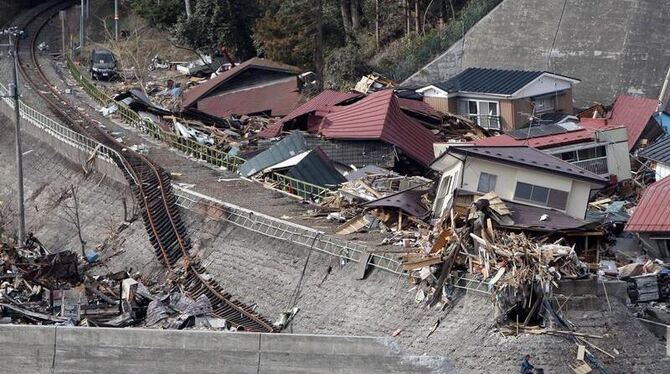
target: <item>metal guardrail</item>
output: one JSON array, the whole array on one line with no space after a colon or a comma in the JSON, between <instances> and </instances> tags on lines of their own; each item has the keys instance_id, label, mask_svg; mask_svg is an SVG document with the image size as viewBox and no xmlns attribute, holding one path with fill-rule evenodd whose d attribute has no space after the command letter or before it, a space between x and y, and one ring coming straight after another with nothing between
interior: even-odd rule
<instances>
[{"instance_id":1,"label":"metal guardrail","mask_svg":"<svg viewBox=\"0 0 670 374\"><path fill-rule=\"evenodd\" d=\"M217 200L205 195L194 192L173 184L172 188L177 200L177 205L185 209L195 211L199 205L215 209L221 213L221 219L240 227L270 237L304 246L334 256L357 263L367 258L368 247L342 239L330 236L320 231L308 227L295 224ZM62 125L32 108L20 102L20 115L31 124L64 143L83 151L112 164L125 166L124 162L116 163L115 158L121 160L121 156L114 150L94 140L72 130ZM401 262L393 258L380 254L370 254L369 265L397 274L404 274ZM307 183L288 177L285 184L298 183ZM9 107L13 108L13 101L8 98L2 99ZM0 91L6 91L5 87L0 83ZM211 215L211 209L204 212ZM301 191L310 191L307 187Z\"/></svg>"},{"instance_id":2,"label":"metal guardrail","mask_svg":"<svg viewBox=\"0 0 670 374\"><path fill-rule=\"evenodd\" d=\"M293 243L350 261L358 263L367 259L369 265L396 274L405 274L401 262L392 257L377 253L371 253L368 259L369 250L367 246L332 236L311 228L285 221L240 207L235 205L223 202L173 184L173 192L177 198L177 205L185 209L192 210L200 209L204 213L215 216L232 224L269 237Z\"/></svg>"},{"instance_id":3,"label":"metal guardrail","mask_svg":"<svg viewBox=\"0 0 670 374\"><path fill-rule=\"evenodd\" d=\"M580 161L575 161L570 163L587 170L595 174L601 175L605 175L609 173L608 169L607 160L607 156L602 157Z\"/></svg>"},{"instance_id":4,"label":"metal guardrail","mask_svg":"<svg viewBox=\"0 0 670 374\"><path fill-rule=\"evenodd\" d=\"M121 161L122 157L117 151L106 146L61 124L31 107L19 99L19 110L20 116L32 125L40 129L49 135L73 147L102 160L118 166L117 161ZM14 100L6 97L2 99L10 108L14 109ZM0 90L3 95L8 92L6 87L0 83ZM133 177L124 164L120 162L126 170L129 176Z\"/></svg>"},{"instance_id":5,"label":"metal guardrail","mask_svg":"<svg viewBox=\"0 0 670 374\"><path fill-rule=\"evenodd\" d=\"M153 122L142 117L123 103L117 102L96 87L77 67L69 56L67 56L67 66L75 80L100 104L106 106L113 104L117 106L117 112L126 123L155 139L159 140L180 151L190 156L204 161L213 166L225 168L235 173L246 160L238 156L231 155L217 148L201 144L196 141L182 137L174 133L165 131ZM328 194L329 189L302 181L277 173L271 173L270 178L274 182L274 187L297 197L306 198L321 198Z\"/></svg>"},{"instance_id":6,"label":"metal guardrail","mask_svg":"<svg viewBox=\"0 0 670 374\"><path fill-rule=\"evenodd\" d=\"M501 126L500 116L490 115L474 115L470 114L472 115L468 115L469 119L476 123L483 128L495 130L500 130Z\"/></svg>"}]
</instances>

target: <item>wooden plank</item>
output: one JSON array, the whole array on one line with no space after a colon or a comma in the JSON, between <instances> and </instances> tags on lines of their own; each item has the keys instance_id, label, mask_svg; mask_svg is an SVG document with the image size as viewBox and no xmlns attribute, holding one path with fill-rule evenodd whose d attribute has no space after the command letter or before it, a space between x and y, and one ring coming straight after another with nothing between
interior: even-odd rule
<instances>
[{"instance_id":1,"label":"wooden plank","mask_svg":"<svg viewBox=\"0 0 670 374\"><path fill-rule=\"evenodd\" d=\"M432 265L440 263L443 261L440 255L433 257L428 257L412 261L403 262L403 269L408 271L411 270L415 270L423 267Z\"/></svg>"},{"instance_id":2,"label":"wooden plank","mask_svg":"<svg viewBox=\"0 0 670 374\"><path fill-rule=\"evenodd\" d=\"M577 360L582 361L584 361L585 353L585 346L580 344L579 346L578 344Z\"/></svg>"},{"instance_id":3,"label":"wooden plank","mask_svg":"<svg viewBox=\"0 0 670 374\"><path fill-rule=\"evenodd\" d=\"M435 253L437 252L444 247L447 242L448 238L453 234L453 231L449 228L447 228L440 233L432 247L429 253Z\"/></svg>"},{"instance_id":4,"label":"wooden plank","mask_svg":"<svg viewBox=\"0 0 670 374\"><path fill-rule=\"evenodd\" d=\"M355 279L362 280L365 278L367 269L368 269L368 264L371 258L371 254L367 253L362 256L360 261L357 265L356 270L356 275Z\"/></svg>"}]
</instances>

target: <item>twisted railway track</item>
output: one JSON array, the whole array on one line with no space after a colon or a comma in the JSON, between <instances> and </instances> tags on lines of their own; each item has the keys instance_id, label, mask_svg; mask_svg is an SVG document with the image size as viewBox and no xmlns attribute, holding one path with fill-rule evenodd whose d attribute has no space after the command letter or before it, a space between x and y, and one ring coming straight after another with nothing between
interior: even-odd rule
<instances>
[{"instance_id":1,"label":"twisted railway track","mask_svg":"<svg viewBox=\"0 0 670 374\"><path fill-rule=\"evenodd\" d=\"M116 151L115 163L122 169L140 206L145 227L157 257L174 276L181 277L181 283L188 295L194 298L205 294L211 302L215 316L226 319L234 326L248 331L263 332L276 332L272 324L249 307L237 301L218 284L195 259L190 256L191 242L176 203L176 198L172 191L169 174L145 157L123 146L104 130L90 123L86 116L67 101L51 83L40 65L36 47L39 35L53 17L61 10L73 5L73 0L50 0L24 13L17 26L22 27L26 37L17 42L19 69L24 79L45 102L57 117L74 130L90 137Z\"/></svg>"}]
</instances>

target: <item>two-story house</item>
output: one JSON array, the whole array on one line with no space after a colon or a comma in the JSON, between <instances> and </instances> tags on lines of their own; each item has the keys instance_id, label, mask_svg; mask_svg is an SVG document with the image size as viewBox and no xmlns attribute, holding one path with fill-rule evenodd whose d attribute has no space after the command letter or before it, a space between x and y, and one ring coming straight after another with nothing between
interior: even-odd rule
<instances>
[{"instance_id":1,"label":"two-story house","mask_svg":"<svg viewBox=\"0 0 670 374\"><path fill-rule=\"evenodd\" d=\"M424 95L424 101L442 112L456 113L470 118L483 128L507 132L521 127L528 123L531 114L537 115L550 112L562 112L571 114L573 110L572 87L581 81L574 78L544 71L528 71L474 68L469 68L448 80L427 85L416 90Z\"/></svg>"},{"instance_id":2,"label":"two-story house","mask_svg":"<svg viewBox=\"0 0 670 374\"><path fill-rule=\"evenodd\" d=\"M492 191L503 199L560 211L572 217L580 219L584 218L591 191L602 188L608 183L607 179L555 157L528 146L490 146L450 145L445 148L436 148L436 153L442 152L431 165L432 169L441 173L440 181L433 206L434 216L440 217L449 205L455 189L460 189L484 193Z\"/></svg>"}]
</instances>

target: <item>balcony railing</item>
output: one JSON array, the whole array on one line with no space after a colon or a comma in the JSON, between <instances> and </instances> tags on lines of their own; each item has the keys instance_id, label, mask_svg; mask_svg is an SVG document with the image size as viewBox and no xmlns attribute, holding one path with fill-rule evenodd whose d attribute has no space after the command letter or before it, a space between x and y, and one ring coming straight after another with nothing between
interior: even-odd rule
<instances>
[{"instance_id":1,"label":"balcony railing","mask_svg":"<svg viewBox=\"0 0 670 374\"><path fill-rule=\"evenodd\" d=\"M573 164L596 174L601 175L605 175L609 174L607 163L607 157L601 157L597 158L580 161L570 162Z\"/></svg>"},{"instance_id":2,"label":"balcony railing","mask_svg":"<svg viewBox=\"0 0 670 374\"><path fill-rule=\"evenodd\" d=\"M496 130L500 130L501 127L500 116L488 115L477 115L471 114L467 116L482 128Z\"/></svg>"}]
</instances>

